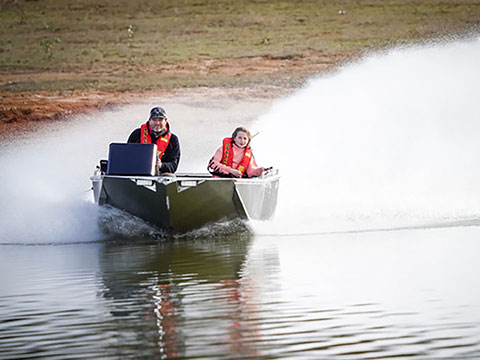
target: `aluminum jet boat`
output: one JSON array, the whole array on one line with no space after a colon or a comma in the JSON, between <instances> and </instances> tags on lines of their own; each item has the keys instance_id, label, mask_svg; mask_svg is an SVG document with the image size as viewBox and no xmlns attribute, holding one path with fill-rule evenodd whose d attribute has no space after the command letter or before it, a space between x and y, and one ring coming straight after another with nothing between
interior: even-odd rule
<instances>
[{"instance_id":1,"label":"aluminum jet boat","mask_svg":"<svg viewBox=\"0 0 480 360\"><path fill-rule=\"evenodd\" d=\"M108 205L125 211L171 233L185 233L202 227L208 224L236 219L253 220L269 220L273 218L276 206L280 175L278 169L270 169L258 178L223 178L215 177L208 173L200 174L192 173L155 175L155 162L156 144L114 144L110 147L108 160L101 160L96 172L91 178L95 202L100 205ZM146 161L141 159L146 157Z\"/></svg>"}]
</instances>

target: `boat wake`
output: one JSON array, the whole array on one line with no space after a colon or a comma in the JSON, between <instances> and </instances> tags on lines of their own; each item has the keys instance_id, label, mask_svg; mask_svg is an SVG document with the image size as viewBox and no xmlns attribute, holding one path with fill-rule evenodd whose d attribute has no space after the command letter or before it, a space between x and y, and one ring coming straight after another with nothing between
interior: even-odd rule
<instances>
[{"instance_id":1,"label":"boat wake","mask_svg":"<svg viewBox=\"0 0 480 360\"><path fill-rule=\"evenodd\" d=\"M198 239L208 237L220 237L232 234L251 233L251 228L248 223L242 220L234 220L219 222L207 225L199 229L180 234L172 234L167 231L160 229L137 217L108 205L106 205L99 208L99 225L101 230L107 237L105 241L115 241L130 240L134 239L140 242L160 241L168 239L183 240Z\"/></svg>"},{"instance_id":2,"label":"boat wake","mask_svg":"<svg viewBox=\"0 0 480 360\"><path fill-rule=\"evenodd\" d=\"M138 218L123 211L107 205L99 207L98 220L100 229L109 239L122 238L147 238L159 240L165 238L167 234L148 223Z\"/></svg>"},{"instance_id":3,"label":"boat wake","mask_svg":"<svg viewBox=\"0 0 480 360\"><path fill-rule=\"evenodd\" d=\"M458 219L446 219L442 221L432 222L420 224L414 224L402 226L392 227L365 228L361 229L352 229L323 231L303 232L286 232L276 233L273 229L260 225L256 227L255 235L261 237L267 237L316 236L342 234L371 233L381 232L400 231L431 230L429 229L444 229L460 227L475 227L480 226L480 216L470 217L472 218Z\"/></svg>"}]
</instances>

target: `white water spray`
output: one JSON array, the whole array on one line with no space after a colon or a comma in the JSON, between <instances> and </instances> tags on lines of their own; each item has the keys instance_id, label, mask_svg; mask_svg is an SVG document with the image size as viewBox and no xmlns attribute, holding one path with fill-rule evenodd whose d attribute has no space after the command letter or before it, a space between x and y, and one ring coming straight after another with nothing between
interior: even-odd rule
<instances>
[{"instance_id":1,"label":"white water spray","mask_svg":"<svg viewBox=\"0 0 480 360\"><path fill-rule=\"evenodd\" d=\"M471 41L418 48L397 49L384 54L371 56L360 62L348 66L333 76L313 80L300 92L275 104L270 112L259 119L258 128L262 128L262 134L255 142L255 154L269 155L272 164L281 168L283 174L276 220L271 227L263 224L260 232L299 233L320 231L342 231L409 226L480 217L480 166L478 160L480 152L480 91L480 38Z\"/></svg>"},{"instance_id":2,"label":"white water spray","mask_svg":"<svg viewBox=\"0 0 480 360\"><path fill-rule=\"evenodd\" d=\"M107 157L109 142L125 142L130 132L144 122L151 106L160 104L166 106L173 130L180 138L183 153L179 171L205 171L206 164L223 137L229 135L236 126L244 125L262 133L252 142L259 165L280 167L282 174L276 221L259 225L255 230L261 233L301 233L405 226L478 218L480 211L480 173L477 158L480 153L480 117L478 85L480 81L480 39L472 41L420 48L407 48L372 56L329 77L314 79L305 88L289 98L277 101L269 112L270 102L251 99L247 101L212 97L152 99L143 103L60 123L58 127L0 145L0 243L68 243L100 240L103 235L97 227L97 207L85 200L90 184L88 179L99 159ZM254 125L250 125L259 113L265 113Z\"/></svg>"},{"instance_id":3,"label":"white water spray","mask_svg":"<svg viewBox=\"0 0 480 360\"><path fill-rule=\"evenodd\" d=\"M67 120L15 139L10 143L1 144L0 166L2 170L0 177L0 201L1 205L0 228L0 244L56 244L98 241L104 237L97 225L97 208L92 201L89 178L100 158L106 158L109 141L124 141L126 130L117 122L127 114L136 113L135 108L127 107L123 114L116 110L96 113ZM130 118L135 122L135 115Z\"/></svg>"}]
</instances>

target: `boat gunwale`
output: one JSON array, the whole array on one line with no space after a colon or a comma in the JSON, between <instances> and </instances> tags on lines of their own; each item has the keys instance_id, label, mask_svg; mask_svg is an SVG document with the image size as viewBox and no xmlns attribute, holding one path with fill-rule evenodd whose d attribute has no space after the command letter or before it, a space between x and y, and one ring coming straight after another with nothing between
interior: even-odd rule
<instances>
[{"instance_id":1,"label":"boat gunwale","mask_svg":"<svg viewBox=\"0 0 480 360\"><path fill-rule=\"evenodd\" d=\"M280 174L276 173L265 177L245 178L231 178L213 177L208 174L179 174L179 176L159 176L137 175L111 175L103 174L90 176L91 181L106 178L135 179L145 180L149 180L154 181L160 183L170 183L180 181L186 181L190 180L197 181L234 181L235 183L250 184L262 183L274 181L280 179Z\"/></svg>"}]
</instances>

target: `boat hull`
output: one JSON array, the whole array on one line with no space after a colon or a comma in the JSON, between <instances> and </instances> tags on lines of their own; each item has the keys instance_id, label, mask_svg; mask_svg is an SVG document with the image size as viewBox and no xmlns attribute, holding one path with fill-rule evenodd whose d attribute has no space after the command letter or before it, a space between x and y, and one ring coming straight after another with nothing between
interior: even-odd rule
<instances>
[{"instance_id":1,"label":"boat hull","mask_svg":"<svg viewBox=\"0 0 480 360\"><path fill-rule=\"evenodd\" d=\"M100 205L109 205L128 212L162 229L175 233L183 233L200 228L210 223L239 219L269 220L274 216L277 200L279 181L279 174L263 178L247 179L232 179L214 178L208 175L187 174L187 175L155 177L143 176L119 176L101 175L92 177L95 201Z\"/></svg>"}]
</instances>

